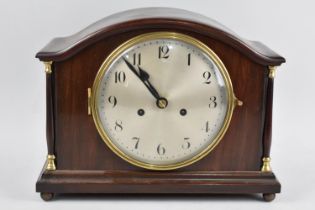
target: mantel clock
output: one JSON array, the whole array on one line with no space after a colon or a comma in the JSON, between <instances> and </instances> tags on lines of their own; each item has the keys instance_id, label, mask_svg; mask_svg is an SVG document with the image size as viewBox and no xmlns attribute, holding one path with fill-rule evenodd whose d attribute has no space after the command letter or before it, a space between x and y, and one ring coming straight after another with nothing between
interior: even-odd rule
<instances>
[{"instance_id":1,"label":"mantel clock","mask_svg":"<svg viewBox=\"0 0 315 210\"><path fill-rule=\"evenodd\" d=\"M265 200L270 201L280 192L280 185L270 167L270 154L272 119L273 81L276 67L286 60L260 43L242 39L220 24L206 17L183 10L166 8L143 8L115 14L99 21L72 36L54 39L35 56L45 63L46 81L47 123L47 138L48 154L47 159L36 185L36 189L44 200L49 200L57 193L159 193L163 194L262 193Z\"/></svg>"}]
</instances>

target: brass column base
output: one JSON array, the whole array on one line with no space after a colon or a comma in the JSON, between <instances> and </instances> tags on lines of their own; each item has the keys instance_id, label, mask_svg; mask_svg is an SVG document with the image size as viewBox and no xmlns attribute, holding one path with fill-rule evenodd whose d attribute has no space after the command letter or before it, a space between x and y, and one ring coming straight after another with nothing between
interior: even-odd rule
<instances>
[{"instance_id":1,"label":"brass column base","mask_svg":"<svg viewBox=\"0 0 315 210\"><path fill-rule=\"evenodd\" d=\"M56 170L55 161L54 163L55 157L54 155L47 155L47 161L46 170L52 171Z\"/></svg>"},{"instance_id":2,"label":"brass column base","mask_svg":"<svg viewBox=\"0 0 315 210\"><path fill-rule=\"evenodd\" d=\"M271 158L269 157L265 157L261 160L263 161L263 165L261 169L262 172L271 172L272 171L271 168L270 164Z\"/></svg>"}]
</instances>

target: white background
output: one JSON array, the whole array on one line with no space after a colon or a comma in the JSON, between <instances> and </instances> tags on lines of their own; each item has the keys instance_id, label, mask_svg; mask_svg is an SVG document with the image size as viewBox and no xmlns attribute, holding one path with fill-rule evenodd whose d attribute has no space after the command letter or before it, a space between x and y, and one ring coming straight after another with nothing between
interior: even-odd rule
<instances>
[{"instance_id":1,"label":"white background","mask_svg":"<svg viewBox=\"0 0 315 210\"><path fill-rule=\"evenodd\" d=\"M160 209L258 209L315 209L315 197L314 118L315 87L314 76L315 21L314 1L301 0L297 1L279 0L266 0L262 1L246 0L233 1L169 0L158 1L124 0L105 1L45 0L32 0L26 1L0 0L0 120L0 209L55 209L59 208L76 209ZM44 162L46 154L45 125L45 77L43 64L33 57L51 38L58 36L67 36L108 15L127 9L150 6L158 6L177 7L197 12L215 19L247 39L259 40L286 58L287 62L278 69L275 82L272 156L272 167L282 185L282 193L277 195L276 200L271 203L265 203L252 196L207 196L186 198L146 197L100 196L72 197L61 198L49 203L43 202L35 191L35 182Z\"/></svg>"}]
</instances>

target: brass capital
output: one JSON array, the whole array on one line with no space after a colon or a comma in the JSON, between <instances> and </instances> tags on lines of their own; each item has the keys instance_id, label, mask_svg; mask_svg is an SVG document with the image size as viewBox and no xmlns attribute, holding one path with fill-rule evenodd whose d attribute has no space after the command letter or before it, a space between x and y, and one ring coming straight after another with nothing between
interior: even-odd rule
<instances>
[{"instance_id":1,"label":"brass capital","mask_svg":"<svg viewBox=\"0 0 315 210\"><path fill-rule=\"evenodd\" d=\"M51 69L52 61L45 61L43 62L45 66L45 73L47 74L51 74L52 72L52 67Z\"/></svg>"},{"instance_id":2,"label":"brass capital","mask_svg":"<svg viewBox=\"0 0 315 210\"><path fill-rule=\"evenodd\" d=\"M269 66L269 73L268 77L272 79L275 77L276 67L274 66Z\"/></svg>"}]
</instances>

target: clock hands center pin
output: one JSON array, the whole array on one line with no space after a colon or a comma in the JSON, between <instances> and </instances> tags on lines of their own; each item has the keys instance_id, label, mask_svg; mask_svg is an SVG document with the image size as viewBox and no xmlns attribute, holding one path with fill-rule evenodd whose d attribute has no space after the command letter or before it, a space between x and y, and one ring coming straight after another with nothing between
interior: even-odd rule
<instances>
[{"instance_id":1,"label":"clock hands center pin","mask_svg":"<svg viewBox=\"0 0 315 210\"><path fill-rule=\"evenodd\" d=\"M135 66L131 64L128 60L123 57L123 59L126 64L131 71L140 79L157 101L156 102L156 106L157 104L158 108L163 109L167 107L168 103L167 99L163 97L161 97L157 90L155 88L150 82L149 80L150 76L144 69L139 66L138 67L138 71L137 70ZM139 71L139 74L138 72Z\"/></svg>"}]
</instances>

